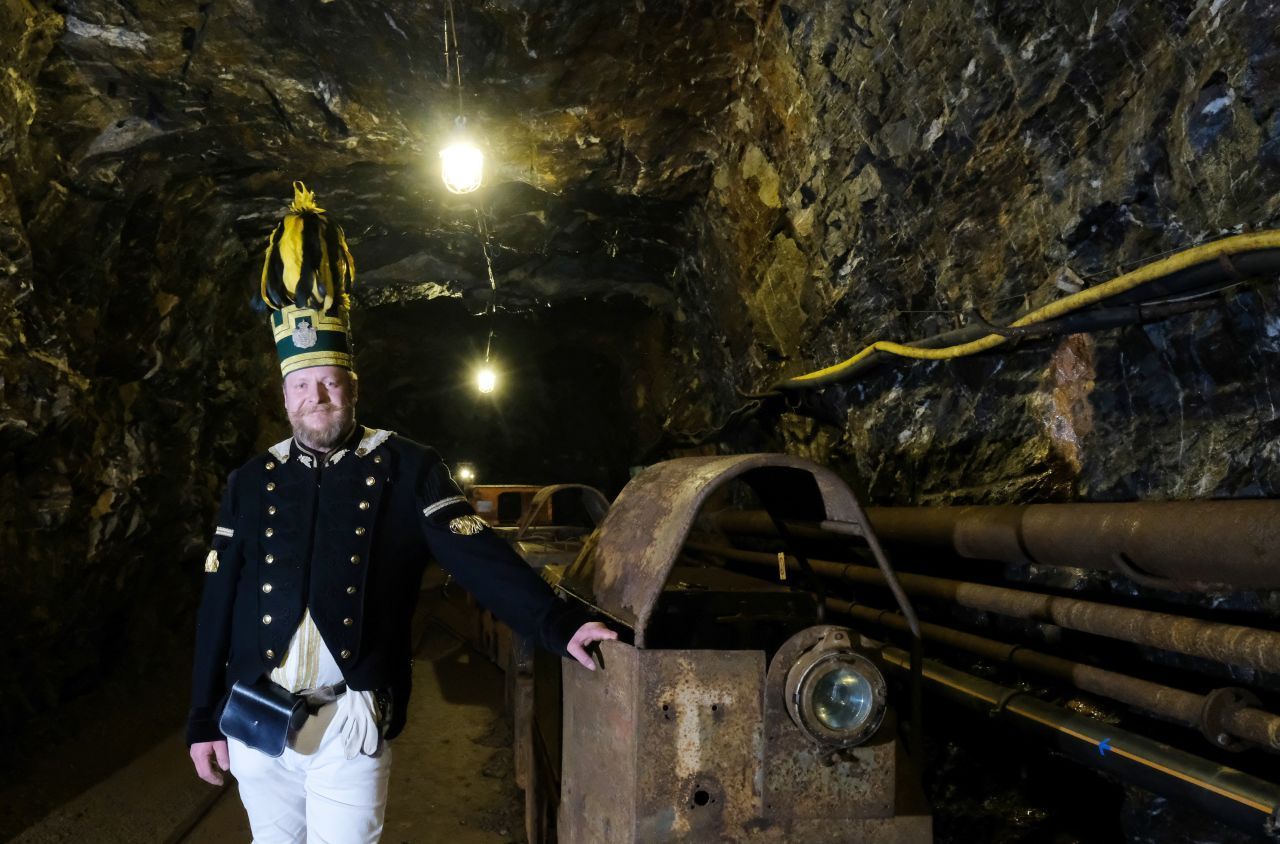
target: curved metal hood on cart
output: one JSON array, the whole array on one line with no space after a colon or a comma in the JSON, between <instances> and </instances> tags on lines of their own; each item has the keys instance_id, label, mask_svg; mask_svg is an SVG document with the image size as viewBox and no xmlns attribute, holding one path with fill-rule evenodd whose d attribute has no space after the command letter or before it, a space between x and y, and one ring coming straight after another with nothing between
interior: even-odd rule
<instances>
[{"instance_id":1,"label":"curved metal hood on cart","mask_svg":"<svg viewBox=\"0 0 1280 844\"><path fill-rule=\"evenodd\" d=\"M677 458L644 469L625 487L558 585L563 589L634 630L636 647L644 647L646 628L663 587L702 506L715 491L734 479L747 483L759 497L764 507L777 518L793 520L827 520L865 524L865 518L851 490L837 474L807 459L784 454L760 454Z\"/></svg>"}]
</instances>

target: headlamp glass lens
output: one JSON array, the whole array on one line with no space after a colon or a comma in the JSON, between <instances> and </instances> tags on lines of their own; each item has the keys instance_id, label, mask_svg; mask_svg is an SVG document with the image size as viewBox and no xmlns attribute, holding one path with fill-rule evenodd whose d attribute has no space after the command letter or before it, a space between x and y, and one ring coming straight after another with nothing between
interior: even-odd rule
<instances>
[{"instance_id":1,"label":"headlamp glass lens","mask_svg":"<svg viewBox=\"0 0 1280 844\"><path fill-rule=\"evenodd\" d=\"M872 686L863 675L847 665L839 665L816 679L812 699L813 713L823 726L834 731L854 730L864 722L871 712L874 693Z\"/></svg>"}]
</instances>

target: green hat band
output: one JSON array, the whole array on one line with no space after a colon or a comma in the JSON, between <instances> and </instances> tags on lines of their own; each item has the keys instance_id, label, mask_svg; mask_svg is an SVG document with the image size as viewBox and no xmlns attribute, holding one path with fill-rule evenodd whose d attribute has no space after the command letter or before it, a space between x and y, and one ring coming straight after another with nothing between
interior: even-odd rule
<instances>
[{"instance_id":1,"label":"green hat band","mask_svg":"<svg viewBox=\"0 0 1280 844\"><path fill-rule=\"evenodd\" d=\"M345 311L333 316L314 309L294 306L286 306L280 310L271 312L272 327L282 376L296 370L316 366L338 366L354 370L349 323Z\"/></svg>"}]
</instances>

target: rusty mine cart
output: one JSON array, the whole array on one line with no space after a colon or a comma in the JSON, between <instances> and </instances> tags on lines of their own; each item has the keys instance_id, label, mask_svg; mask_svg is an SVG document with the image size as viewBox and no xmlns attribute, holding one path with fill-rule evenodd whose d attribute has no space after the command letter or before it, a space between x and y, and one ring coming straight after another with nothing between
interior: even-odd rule
<instances>
[{"instance_id":1,"label":"rusty mine cart","mask_svg":"<svg viewBox=\"0 0 1280 844\"><path fill-rule=\"evenodd\" d=\"M775 519L838 522L867 537L871 528L849 487L833 472L804 459L777 454L680 458L646 468L629 483L566 569L559 559L522 546L527 560L568 596L591 606L623 632L619 641L601 643L598 671L562 670L560 660L515 641L506 665L515 720L517 781L525 790L528 840L586 844L613 842L930 842L931 818L897 732L897 721L886 702L887 687L866 643L851 629L820 623L819 601L813 594L711 566L691 565L681 552L705 503L721 500L733 481L742 481Z\"/></svg>"}]
</instances>

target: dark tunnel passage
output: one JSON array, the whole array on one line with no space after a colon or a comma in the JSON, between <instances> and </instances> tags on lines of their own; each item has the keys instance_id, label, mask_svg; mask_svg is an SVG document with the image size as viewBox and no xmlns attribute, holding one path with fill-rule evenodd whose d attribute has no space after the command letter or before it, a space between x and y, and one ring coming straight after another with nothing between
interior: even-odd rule
<instances>
[{"instance_id":1,"label":"dark tunnel passage","mask_svg":"<svg viewBox=\"0 0 1280 844\"><path fill-rule=\"evenodd\" d=\"M474 464L479 483L587 483L614 494L626 483L629 468L641 448L636 394L642 388L648 332L661 332L662 317L632 303L568 303L523 314L500 315L496 320L470 313L465 303L447 299L376 307L359 316L352 331L363 340L357 356L362 386L361 413L386 427L433 446L451 463ZM493 331L492 355L499 382L493 394L479 393L474 374L483 363L490 325Z\"/></svg>"},{"instance_id":2,"label":"dark tunnel passage","mask_svg":"<svg viewBox=\"0 0 1280 844\"><path fill-rule=\"evenodd\" d=\"M265 678L307 649L267 638L282 626L315 636L336 665L384 629L395 629L396 682L339 667L347 702L411 685L414 702L373 702L408 719L395 747L384 841L642 841L1237 842L1280 838L1280 409L1280 4L1266 0L1072 2L437 0L161 3L156 0L0 0L0 655L0 841L213 841L249 838L238 792L201 783L186 756L200 600L219 571L246 572L222 617L256 632L211 660L229 669L259 651ZM343 233L355 270L348 315L361 423L434 448L449 468L409 478L403 443L368 432L314 456L331 478L378 459L303 516L299 499L229 493L253 540L219 508L230 475L300 470L299 451L267 451L290 434L262 279L298 181ZM570 607L614 627L594 675L528 646L568 636L514 636L500 609L536 593L528 567ZM387 547L445 535L506 540L521 572L502 595L451 557L417 581L390 576ZM716 485L759 454L816 480L791 501ZM458 194L442 180L442 151L465 135L485 158L478 188ZM343 608L327 620L317 595L284 612L271 602L333 574ZM852 740L839 720L861 705L869 733ZM268 538L321 537L303 550L272 551ZM379 508L412 486L393 520ZM497 384L477 389L487 353Z\"/></svg>"}]
</instances>

